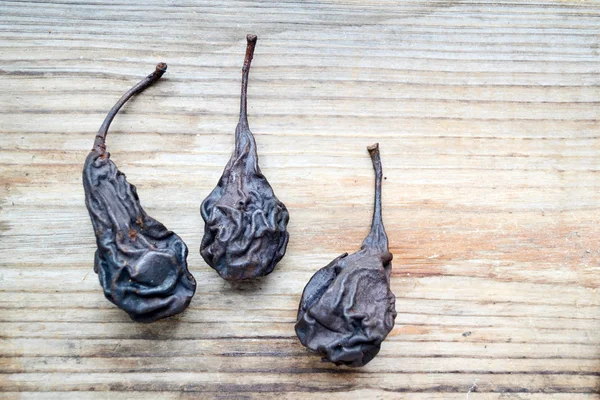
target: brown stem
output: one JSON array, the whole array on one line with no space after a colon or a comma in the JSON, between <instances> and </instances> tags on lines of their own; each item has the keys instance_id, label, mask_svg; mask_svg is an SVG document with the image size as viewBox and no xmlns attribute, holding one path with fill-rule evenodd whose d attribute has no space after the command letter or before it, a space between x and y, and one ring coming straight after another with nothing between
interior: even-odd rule
<instances>
[{"instance_id":1,"label":"brown stem","mask_svg":"<svg viewBox=\"0 0 600 400\"><path fill-rule=\"evenodd\" d=\"M379 251L387 251L388 247L388 240L384 229L382 217L382 167L379 149L379 144L377 143L367 147L370 155L375 173L375 188L374 209L371 230L369 234L363 243L368 246L379 249Z\"/></svg>"},{"instance_id":2,"label":"brown stem","mask_svg":"<svg viewBox=\"0 0 600 400\"><path fill-rule=\"evenodd\" d=\"M241 95L240 116L239 123L248 126L247 115L247 92L248 80L249 72L253 55L257 40L257 35L247 34L247 47L246 51L245 58L242 70L242 84Z\"/></svg>"},{"instance_id":3,"label":"brown stem","mask_svg":"<svg viewBox=\"0 0 600 400\"><path fill-rule=\"evenodd\" d=\"M379 145L380 144L376 143L368 147L368 149L373 165L375 172L376 177L375 184L375 201L372 225L382 224L382 203L381 199L382 187L382 168L379 149Z\"/></svg>"},{"instance_id":4,"label":"brown stem","mask_svg":"<svg viewBox=\"0 0 600 400\"><path fill-rule=\"evenodd\" d=\"M167 69L167 64L162 62L157 65L155 71L149 75L125 93L112 108L107 115L96 136L93 150L103 153L105 150L105 141L108 130L114 118L120 109L131 97L140 93L155 82L160 79Z\"/></svg>"}]
</instances>

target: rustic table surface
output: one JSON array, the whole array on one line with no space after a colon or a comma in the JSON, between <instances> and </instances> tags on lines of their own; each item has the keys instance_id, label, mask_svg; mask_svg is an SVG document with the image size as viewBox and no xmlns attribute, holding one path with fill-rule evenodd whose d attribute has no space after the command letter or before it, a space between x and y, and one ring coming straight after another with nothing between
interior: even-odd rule
<instances>
[{"instance_id":1,"label":"rustic table surface","mask_svg":"<svg viewBox=\"0 0 600 400\"><path fill-rule=\"evenodd\" d=\"M113 399L181 398L334 399L350 398L465 399L592 399L600 392L600 230L599 189L600 3L581 1L358 1L162 1L50 0L42 2L0 1L0 61L0 398ZM190 249L189 265L199 284L188 311L176 317L148 325L135 323L105 299L92 267L95 241L83 197L81 167L104 116L120 95L153 69L159 60L170 66L162 80L126 105L117 117L107 140L114 161L136 186L146 211L184 238ZM355 251L368 231L372 212L373 174L366 146L379 141L384 168L384 220L395 257L392 282L399 312L395 326L376 359L358 371L329 365L302 348L293 330L301 290L313 273L343 251ZM258 144L262 169L291 214L289 251L274 273L256 283L228 284L204 263L198 251L203 229L198 205L215 185L233 149L246 32L259 36L249 85L249 120Z\"/></svg>"}]
</instances>

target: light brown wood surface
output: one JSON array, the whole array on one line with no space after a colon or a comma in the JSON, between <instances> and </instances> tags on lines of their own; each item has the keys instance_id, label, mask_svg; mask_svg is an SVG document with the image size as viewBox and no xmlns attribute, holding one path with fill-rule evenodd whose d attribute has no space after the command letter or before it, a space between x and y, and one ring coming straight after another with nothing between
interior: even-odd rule
<instances>
[{"instance_id":1,"label":"light brown wood surface","mask_svg":"<svg viewBox=\"0 0 600 400\"><path fill-rule=\"evenodd\" d=\"M159 1L54 0L41 2L0 1L0 398L127 399L255 398L260 399L586 399L597 398L600 387L600 235L599 190L600 2L579 1L303 1L259 2L241 1L171 2ZM114 161L137 187L145 211L179 234L190 248L189 265L199 284L189 309L175 318L147 325L135 323L105 299L92 267L95 241L83 197L80 169L104 116L120 95L153 69L158 60L170 64L164 79L125 106L109 132L108 145ZM395 257L392 281L399 316L377 359L357 371L324 363L301 346L293 330L301 290L313 273L343 251L355 251L368 231L372 209L373 174L366 146L379 141L384 169L384 220ZM269 277L250 284L228 284L204 263L198 252L203 226L198 206L216 183L233 148L246 32L259 35L249 86L249 120L258 144L262 170L291 214L288 254Z\"/></svg>"}]
</instances>

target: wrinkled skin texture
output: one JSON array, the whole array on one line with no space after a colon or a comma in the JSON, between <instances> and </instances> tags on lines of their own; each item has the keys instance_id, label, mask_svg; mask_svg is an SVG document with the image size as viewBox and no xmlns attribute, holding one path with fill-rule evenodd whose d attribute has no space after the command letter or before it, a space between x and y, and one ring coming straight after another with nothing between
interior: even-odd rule
<instances>
[{"instance_id":1,"label":"wrinkled skin texture","mask_svg":"<svg viewBox=\"0 0 600 400\"><path fill-rule=\"evenodd\" d=\"M286 229L289 217L286 207L275 196L271 187L261 172L257 164L256 146L250 132L239 124L236 133L236 140L238 144L217 186L203 202L201 206L201 214L205 222L205 228L201 246L201 254L205 261L226 280L242 280L264 276L272 272L275 266L284 256L289 236Z\"/></svg>"},{"instance_id":2,"label":"wrinkled skin texture","mask_svg":"<svg viewBox=\"0 0 600 400\"><path fill-rule=\"evenodd\" d=\"M98 275L106 298L128 313L133 320L141 322L150 322L179 313L187 307L195 291L196 283L192 275L188 272L186 259L188 252L187 246L176 234L170 231L162 224L146 214L140 204L135 186L128 183L125 176L111 160L104 144L104 137L114 115L122 105L118 103L107 118L109 123L103 124L104 130L98 134L94 148L87 156L83 171L83 182L86 198L86 203L96 235L97 249L95 255L94 270ZM122 99L123 103L134 94L128 92ZM137 88L137 94L146 87Z\"/></svg>"},{"instance_id":3,"label":"wrinkled skin texture","mask_svg":"<svg viewBox=\"0 0 600 400\"><path fill-rule=\"evenodd\" d=\"M205 261L225 279L234 281L257 278L271 273L285 253L289 236L287 230L289 215L285 205L278 200L268 182L260 170L255 140L249 128L246 113L246 93L248 74L256 37L249 34L247 51L243 71L242 95L240 117L235 136L235 149L216 187L202 203L201 214L205 224L200 252Z\"/></svg>"},{"instance_id":4,"label":"wrinkled skin texture","mask_svg":"<svg viewBox=\"0 0 600 400\"><path fill-rule=\"evenodd\" d=\"M350 255L344 253L316 273L305 287L299 307L296 328L296 332L302 344L311 350L322 354L324 359L339 365L355 367L364 366L378 354L381 344L393 327L396 315L395 306L395 297L390 288L391 263L393 256L388 249L388 242L381 218L381 170L378 147L373 146L369 148L378 177L376 184L376 204L371 232L364 241L359 251Z\"/></svg>"}]
</instances>

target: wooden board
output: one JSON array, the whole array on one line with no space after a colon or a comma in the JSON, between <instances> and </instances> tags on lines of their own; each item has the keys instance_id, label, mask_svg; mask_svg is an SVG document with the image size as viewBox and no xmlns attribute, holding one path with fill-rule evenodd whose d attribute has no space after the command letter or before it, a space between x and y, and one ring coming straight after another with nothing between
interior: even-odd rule
<instances>
[{"instance_id":1,"label":"wooden board","mask_svg":"<svg viewBox=\"0 0 600 400\"><path fill-rule=\"evenodd\" d=\"M113 399L181 398L334 399L592 399L600 391L600 198L599 189L600 3L583 1L356 1L161 1L51 0L42 2L0 1L0 40L0 398ZM168 62L169 70L160 82L126 105L114 122L107 141L114 160L136 186L146 211L180 235L190 247L189 265L199 284L189 310L176 318L148 325L136 324L104 298L92 266L95 242L84 202L80 174L84 158L105 115L121 94L153 69L158 60ZM373 174L365 146L379 141L384 165L384 220L395 256L392 284L400 314L378 357L363 369L337 368L306 352L292 329L302 288L314 272L340 253L357 249L370 226ZM232 150L246 32L259 35L249 89L249 119L258 144L262 169L291 215L289 252L271 276L251 284L224 283L202 260L198 252L203 227L198 205L215 185Z\"/></svg>"}]
</instances>

